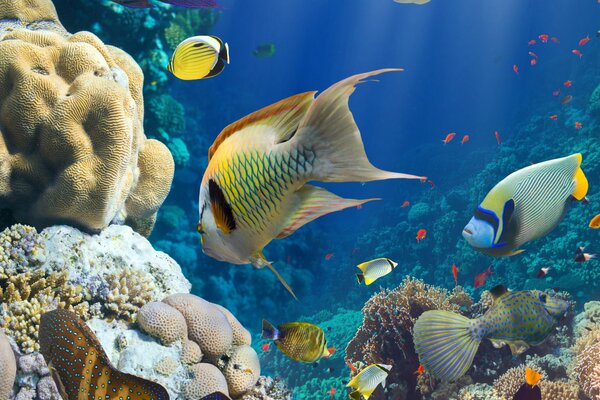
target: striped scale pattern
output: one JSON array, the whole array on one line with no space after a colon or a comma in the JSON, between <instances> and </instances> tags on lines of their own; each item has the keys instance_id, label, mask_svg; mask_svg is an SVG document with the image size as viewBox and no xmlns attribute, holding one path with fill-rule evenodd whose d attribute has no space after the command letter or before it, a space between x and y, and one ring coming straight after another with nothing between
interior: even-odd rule
<instances>
[{"instance_id":1,"label":"striped scale pattern","mask_svg":"<svg viewBox=\"0 0 600 400\"><path fill-rule=\"evenodd\" d=\"M567 160L557 164L549 165L543 168L533 169L529 175L517 184L513 198L516 205L516 216L520 226L514 240L517 247L529 241L543 236L555 228L562 218L565 212L568 200L573 193L575 188L574 175L578 165Z\"/></svg>"},{"instance_id":2,"label":"striped scale pattern","mask_svg":"<svg viewBox=\"0 0 600 400\"><path fill-rule=\"evenodd\" d=\"M257 232L266 231L268 222L281 213L280 207L285 197L289 192L304 183L312 173L316 153L310 149L300 149L296 148L286 152L274 152L262 153L257 151L232 153L231 157L223 157L214 172L212 178L224 192L227 202L232 208L235 220L240 225L245 226Z\"/></svg>"},{"instance_id":3,"label":"striped scale pattern","mask_svg":"<svg viewBox=\"0 0 600 400\"><path fill-rule=\"evenodd\" d=\"M54 370L53 376L57 385L64 392L65 400L168 400L169 396L166 390L160 385L133 375L123 373L115 369L111 364L99 341L89 327L74 313L66 310L59 309L42 314L39 331L40 351L50 368Z\"/></svg>"},{"instance_id":4,"label":"striped scale pattern","mask_svg":"<svg viewBox=\"0 0 600 400\"><path fill-rule=\"evenodd\" d=\"M303 362L310 363L314 362L321 358L325 352L327 347L327 343L324 331L319 327L309 323L298 322L284 324L277 326L280 333L280 338L275 341L278 348L285 354L292 359Z\"/></svg>"}]
</instances>

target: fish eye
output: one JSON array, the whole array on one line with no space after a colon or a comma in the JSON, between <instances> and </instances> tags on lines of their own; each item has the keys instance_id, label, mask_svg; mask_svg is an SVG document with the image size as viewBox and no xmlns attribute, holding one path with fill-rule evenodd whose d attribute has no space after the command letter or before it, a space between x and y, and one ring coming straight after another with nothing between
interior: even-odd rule
<instances>
[{"instance_id":1,"label":"fish eye","mask_svg":"<svg viewBox=\"0 0 600 400\"><path fill-rule=\"evenodd\" d=\"M541 302L546 303L547 299L547 295L545 294L540 294L539 298Z\"/></svg>"},{"instance_id":2,"label":"fish eye","mask_svg":"<svg viewBox=\"0 0 600 400\"><path fill-rule=\"evenodd\" d=\"M201 222L198 223L196 228L199 234L201 235L205 234L205 231L204 230Z\"/></svg>"}]
</instances>

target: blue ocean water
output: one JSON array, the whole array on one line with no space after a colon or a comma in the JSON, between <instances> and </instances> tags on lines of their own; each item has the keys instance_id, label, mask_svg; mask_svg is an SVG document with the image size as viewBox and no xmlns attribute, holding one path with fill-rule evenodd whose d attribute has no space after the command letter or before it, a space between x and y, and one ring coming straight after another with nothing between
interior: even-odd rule
<instances>
[{"instance_id":1,"label":"blue ocean water","mask_svg":"<svg viewBox=\"0 0 600 400\"><path fill-rule=\"evenodd\" d=\"M599 211L600 197L595 185L599 179L599 116L590 97L600 82L598 67L600 59L600 4L593 0L434 0L422 6L395 3L391 0L223 0L218 19L208 32L194 32L219 36L230 45L231 62L219 76L208 80L180 81L170 75L163 89L184 106L187 127L181 136L191 153L188 166L178 167L171 194L165 204L182 210L174 232L161 223L162 214L150 240L179 261L198 295L227 306L257 336L262 318L282 323L325 313L335 315L340 308L359 311L367 299L382 288L396 288L407 274L448 289L455 287L450 265L459 265L459 281L476 299L484 289L503 283L514 289L559 288L569 291L579 304L598 298L598 283L587 284L597 276L598 263L594 260L584 266L573 262L575 246L585 245L600 252L598 237L586 227L589 219ZM367 183L319 184L341 196L357 198L382 198L359 209L350 209L318 219L285 240L273 242L264 252L300 296L296 303L267 269L255 270L250 266L233 266L213 260L202 254L195 228L198 215L198 190L206 164L208 145L225 126L254 111L293 94L311 90L322 91L334 83L354 74L387 67L404 68L404 72L384 74L359 86L349 102L371 162L379 168L427 176L434 184L413 181L387 181ZM525 254L505 259L493 259L478 253L465 244L460 232L487 191L512 171L540 161L564 156L582 151L590 185L590 206L575 204L565 220L548 237L528 245ZM356 264L377 257L388 257L400 263L396 270L370 287L356 284ZM492 264L494 272L486 287L474 289L473 278ZM252 51L262 43L274 43L277 52L269 58L257 58ZM140 62L144 56L134 38L125 38L122 45ZM535 279L537 269L550 265L554 272L545 280ZM418 244L414 237L420 228L427 229L427 237ZM444 146L441 141L449 132L457 132L454 140ZM76 21L64 21L68 30L82 29ZM559 40L541 44L541 33ZM573 95L573 101L563 106L559 103L565 95ZM59 8L73 7L71 1L57 1ZM110 24L100 21L103 31L110 35ZM579 47L578 41L588 35L591 42ZM279 373L268 365L262 366L266 372ZM576 48L584 54L581 58L571 52ZM459 144L464 135L469 135L469 142ZM335 368L345 368L340 357ZM310 373L311 369L299 369L298 374ZM405 199L412 206L400 208Z\"/></svg>"}]
</instances>

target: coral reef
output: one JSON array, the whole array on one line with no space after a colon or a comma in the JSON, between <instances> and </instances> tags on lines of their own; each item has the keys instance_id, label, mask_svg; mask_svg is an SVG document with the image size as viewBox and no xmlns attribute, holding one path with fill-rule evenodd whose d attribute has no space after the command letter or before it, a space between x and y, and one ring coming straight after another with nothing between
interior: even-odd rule
<instances>
[{"instance_id":1,"label":"coral reef","mask_svg":"<svg viewBox=\"0 0 600 400\"><path fill-rule=\"evenodd\" d=\"M0 208L9 208L17 220L41 226L64 222L97 232L114 221L127 223L146 236L150 233L157 211L170 189L174 168L173 160L166 146L155 140L147 140L143 132L142 72L130 56L116 48L104 45L98 37L86 31L70 35L63 29L49 0L18 2L3 0L0 4L0 21L17 20L22 25L0 30L0 51L3 55L0 66ZM39 20L45 21L44 25L34 24Z\"/></svg>"},{"instance_id":2,"label":"coral reef","mask_svg":"<svg viewBox=\"0 0 600 400\"><path fill-rule=\"evenodd\" d=\"M0 331L0 398L6 399L10 396L15 379L17 366L16 363L12 348L8 339L4 332Z\"/></svg>"}]
</instances>

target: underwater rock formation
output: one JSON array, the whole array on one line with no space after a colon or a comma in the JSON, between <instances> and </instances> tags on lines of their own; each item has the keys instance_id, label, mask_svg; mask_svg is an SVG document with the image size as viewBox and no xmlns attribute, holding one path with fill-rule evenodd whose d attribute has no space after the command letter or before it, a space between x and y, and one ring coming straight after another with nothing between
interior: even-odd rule
<instances>
[{"instance_id":1,"label":"underwater rock formation","mask_svg":"<svg viewBox=\"0 0 600 400\"><path fill-rule=\"evenodd\" d=\"M131 57L120 49L106 45L90 32L69 34L59 22L52 3L48 0L25 1L1 0L0 5L0 97L0 208L10 208L16 220L42 227L57 223L67 223L93 231L99 231L113 222L126 223L142 234L149 235L156 217L156 213L169 191L174 171L173 159L165 145L145 137L142 125L144 108L142 94L143 75L139 67Z\"/></svg>"}]
</instances>

